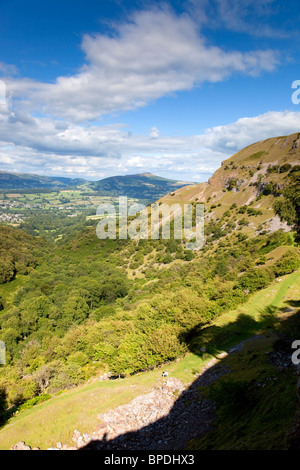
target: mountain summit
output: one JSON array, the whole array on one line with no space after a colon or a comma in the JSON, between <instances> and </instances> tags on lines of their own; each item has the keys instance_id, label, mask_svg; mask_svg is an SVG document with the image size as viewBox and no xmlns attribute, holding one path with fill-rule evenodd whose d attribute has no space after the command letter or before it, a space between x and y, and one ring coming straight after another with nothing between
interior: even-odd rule
<instances>
[{"instance_id":1,"label":"mountain summit","mask_svg":"<svg viewBox=\"0 0 300 470\"><path fill-rule=\"evenodd\" d=\"M255 214L255 218L251 217L246 221L247 225L246 230L254 235L258 227L262 227L266 230L277 230L281 228L287 231L287 224L281 222L274 212L273 205L275 201L280 199L284 188L288 186L300 176L300 134L296 133L288 136L275 137L249 145L224 161L207 182L183 187L174 192L163 197L161 201L169 204L178 203L183 204L201 202L205 204L205 214L206 222L212 221L220 223L230 216L229 212L237 208L236 219ZM240 220L240 228L245 228Z\"/></svg>"}]
</instances>

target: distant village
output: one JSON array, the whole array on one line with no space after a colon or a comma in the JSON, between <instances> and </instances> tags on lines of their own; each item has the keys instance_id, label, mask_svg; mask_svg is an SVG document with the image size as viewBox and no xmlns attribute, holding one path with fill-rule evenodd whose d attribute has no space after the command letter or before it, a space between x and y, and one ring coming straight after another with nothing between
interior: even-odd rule
<instances>
[{"instance_id":1,"label":"distant village","mask_svg":"<svg viewBox=\"0 0 300 470\"><path fill-rule=\"evenodd\" d=\"M42 207L38 204L31 204L19 202L14 200L4 199L0 199L0 223L3 222L7 223L18 224L24 221L25 217L24 213L21 214L16 212L17 209L22 209L22 211L25 209L31 209L35 208L38 209Z\"/></svg>"},{"instance_id":2,"label":"distant village","mask_svg":"<svg viewBox=\"0 0 300 470\"><path fill-rule=\"evenodd\" d=\"M23 222L26 217L25 212L24 214L24 209L44 209L43 205L31 203L31 204L19 202L14 200L0 199L0 223L19 224ZM72 210L74 211L74 207L70 206L62 205L55 208L50 208L53 210L57 210L61 211ZM66 215L69 217L76 217L78 214L78 212L74 213ZM22 209L22 214L16 212L18 209Z\"/></svg>"},{"instance_id":3,"label":"distant village","mask_svg":"<svg viewBox=\"0 0 300 470\"><path fill-rule=\"evenodd\" d=\"M23 214L14 213L10 213L6 212L7 210L12 209L29 207L30 209L30 204L23 204L13 201L0 200L0 223L3 222L7 223L18 224L22 222L24 217Z\"/></svg>"}]
</instances>

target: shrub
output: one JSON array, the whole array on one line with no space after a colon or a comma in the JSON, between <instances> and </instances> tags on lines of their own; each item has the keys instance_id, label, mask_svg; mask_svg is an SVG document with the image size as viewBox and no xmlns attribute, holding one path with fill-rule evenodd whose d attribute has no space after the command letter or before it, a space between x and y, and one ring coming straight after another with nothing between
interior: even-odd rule
<instances>
[{"instance_id":1,"label":"shrub","mask_svg":"<svg viewBox=\"0 0 300 470\"><path fill-rule=\"evenodd\" d=\"M293 177L294 175L292 174L300 171L300 165L294 165L290 171L290 173Z\"/></svg>"},{"instance_id":2,"label":"shrub","mask_svg":"<svg viewBox=\"0 0 300 470\"><path fill-rule=\"evenodd\" d=\"M274 210L279 216L281 220L285 220L289 225L293 226L296 230L298 235L300 234L300 189L299 178L295 183L291 184L284 189L283 194L283 200L275 201L274 206Z\"/></svg>"},{"instance_id":3,"label":"shrub","mask_svg":"<svg viewBox=\"0 0 300 470\"><path fill-rule=\"evenodd\" d=\"M227 184L227 188L229 192L230 191L235 188L237 187L238 179L230 179Z\"/></svg>"},{"instance_id":4,"label":"shrub","mask_svg":"<svg viewBox=\"0 0 300 470\"><path fill-rule=\"evenodd\" d=\"M70 388L74 386L78 385L83 382L84 378L84 374L79 365L73 362L69 364L61 364L58 366L54 376L50 379L49 393L57 392L61 390Z\"/></svg>"},{"instance_id":5,"label":"shrub","mask_svg":"<svg viewBox=\"0 0 300 470\"><path fill-rule=\"evenodd\" d=\"M273 269L276 276L279 276L291 273L299 268L300 264L300 260L298 255L290 252L288 252L283 255L274 265Z\"/></svg>"},{"instance_id":6,"label":"shrub","mask_svg":"<svg viewBox=\"0 0 300 470\"><path fill-rule=\"evenodd\" d=\"M243 226L247 226L249 225L249 221L246 219L245 218L241 219L238 223L238 225Z\"/></svg>"},{"instance_id":7,"label":"shrub","mask_svg":"<svg viewBox=\"0 0 300 470\"><path fill-rule=\"evenodd\" d=\"M251 293L256 291L265 287L273 280L274 276L273 272L267 268L254 268L243 274L240 278L238 282L238 286L242 289L247 290Z\"/></svg>"},{"instance_id":8,"label":"shrub","mask_svg":"<svg viewBox=\"0 0 300 470\"><path fill-rule=\"evenodd\" d=\"M292 165L288 163L285 164L281 166L280 167L279 172L282 173L289 171L292 167Z\"/></svg>"},{"instance_id":9,"label":"shrub","mask_svg":"<svg viewBox=\"0 0 300 470\"><path fill-rule=\"evenodd\" d=\"M185 259L186 261L190 261L194 258L194 254L192 250L185 250Z\"/></svg>"},{"instance_id":10,"label":"shrub","mask_svg":"<svg viewBox=\"0 0 300 470\"><path fill-rule=\"evenodd\" d=\"M167 264L173 261L173 259L170 253L168 252L163 259L163 263L166 264Z\"/></svg>"},{"instance_id":11,"label":"shrub","mask_svg":"<svg viewBox=\"0 0 300 470\"><path fill-rule=\"evenodd\" d=\"M273 190L274 190L273 183L267 183L263 190L263 194L266 195L272 194Z\"/></svg>"},{"instance_id":12,"label":"shrub","mask_svg":"<svg viewBox=\"0 0 300 470\"><path fill-rule=\"evenodd\" d=\"M28 409L40 403L42 403L46 401L51 398L51 395L46 393L45 393L41 395L30 399L28 400L24 403L18 408L18 411L22 411L26 409Z\"/></svg>"},{"instance_id":13,"label":"shrub","mask_svg":"<svg viewBox=\"0 0 300 470\"><path fill-rule=\"evenodd\" d=\"M262 211L260 210L255 209L251 208L247 208L247 212L249 216L253 216L262 215Z\"/></svg>"},{"instance_id":14,"label":"shrub","mask_svg":"<svg viewBox=\"0 0 300 470\"><path fill-rule=\"evenodd\" d=\"M247 210L247 205L243 205L245 206L240 207L238 211L238 213L241 213L242 214L246 212Z\"/></svg>"},{"instance_id":15,"label":"shrub","mask_svg":"<svg viewBox=\"0 0 300 470\"><path fill-rule=\"evenodd\" d=\"M279 166L280 165L269 165L267 169L267 173L269 173L278 172Z\"/></svg>"},{"instance_id":16,"label":"shrub","mask_svg":"<svg viewBox=\"0 0 300 470\"><path fill-rule=\"evenodd\" d=\"M128 292L128 284L127 280L123 277L119 276L112 276L103 282L100 292L100 297L107 302L111 302L121 297L125 297Z\"/></svg>"},{"instance_id":17,"label":"shrub","mask_svg":"<svg viewBox=\"0 0 300 470\"><path fill-rule=\"evenodd\" d=\"M166 247L167 251L173 253L171 252L176 252L178 248L178 241L174 240L175 239L171 239L167 241Z\"/></svg>"}]
</instances>

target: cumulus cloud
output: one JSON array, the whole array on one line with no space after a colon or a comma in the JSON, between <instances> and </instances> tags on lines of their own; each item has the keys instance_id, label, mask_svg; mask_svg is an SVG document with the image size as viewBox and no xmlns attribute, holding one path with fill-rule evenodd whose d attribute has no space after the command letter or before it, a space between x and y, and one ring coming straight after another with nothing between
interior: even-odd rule
<instances>
[{"instance_id":1,"label":"cumulus cloud","mask_svg":"<svg viewBox=\"0 0 300 470\"><path fill-rule=\"evenodd\" d=\"M205 181L220 165L221 161L229 157L239 150L250 144L273 136L284 135L300 131L300 112L277 112L273 111L253 117L244 117L232 123L207 129L203 134L184 136L171 136L163 135L152 128L148 135L129 133L125 125L91 126L81 126L77 124L67 124L46 118L39 118L18 114L12 116L2 115L0 130L0 169L55 175L67 175L80 176L95 180L103 177L126 172L135 173L139 170L152 172L163 176L189 180ZM155 139L151 134L155 131Z\"/></svg>"},{"instance_id":2,"label":"cumulus cloud","mask_svg":"<svg viewBox=\"0 0 300 470\"><path fill-rule=\"evenodd\" d=\"M226 50L208 43L190 14L176 15L166 8L135 12L127 22L115 25L111 34L84 35L81 46L85 56L85 62L75 75L58 77L53 83L44 83L29 79L11 76L16 69L0 62L0 73L7 76L3 80L6 92L5 105L0 106L0 169L54 175L82 176L91 179L127 172L134 173L139 169L174 178L191 180L191 175L198 180L206 180L223 160L245 146L267 137L295 132L300 129L300 113L286 112L271 112L254 117L242 118L233 123L208 129L202 134L186 136L165 136L154 124L145 135L133 133L125 124L99 125L96 120L106 115L139 108L164 96L185 90L189 90L205 82L218 82L236 74L253 75L272 71L278 63L277 52L268 49L243 52L236 50ZM230 28L224 7L229 8L230 0L216 0L223 19ZM250 0L243 0L244 11L249 11ZM231 0L235 6L237 0Z\"/></svg>"},{"instance_id":3,"label":"cumulus cloud","mask_svg":"<svg viewBox=\"0 0 300 470\"><path fill-rule=\"evenodd\" d=\"M244 117L239 119L235 122L227 125L217 126L207 130L201 139L205 141L207 146L216 148L223 152L235 152L248 145L255 142L280 135L286 135L300 131L300 113L288 111L281 112L271 111L254 117Z\"/></svg>"},{"instance_id":4,"label":"cumulus cloud","mask_svg":"<svg viewBox=\"0 0 300 470\"><path fill-rule=\"evenodd\" d=\"M9 91L27 111L35 111L76 122L96 119L106 114L139 108L150 102L168 94L190 89L204 82L217 82L237 73L255 75L263 71L272 71L278 63L278 56L274 50L260 50L241 52L237 50L226 51L219 47L208 44L203 36L199 33L197 24L186 14L179 16L168 10L155 9L150 11L140 11L135 13L128 22L115 26L114 35L97 34L84 36L81 46L87 60L76 75L58 77L55 83L42 83L31 80L11 79L6 81Z\"/></svg>"},{"instance_id":5,"label":"cumulus cloud","mask_svg":"<svg viewBox=\"0 0 300 470\"><path fill-rule=\"evenodd\" d=\"M150 133L149 135L151 136L149 137L156 138L160 136L160 133L158 129L157 130L157 126L156 128L155 126L151 128Z\"/></svg>"}]
</instances>

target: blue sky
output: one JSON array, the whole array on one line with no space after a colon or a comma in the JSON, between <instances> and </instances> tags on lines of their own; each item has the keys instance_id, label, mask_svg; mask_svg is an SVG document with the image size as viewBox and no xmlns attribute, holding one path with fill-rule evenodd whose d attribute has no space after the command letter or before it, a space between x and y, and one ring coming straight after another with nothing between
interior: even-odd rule
<instances>
[{"instance_id":1,"label":"blue sky","mask_svg":"<svg viewBox=\"0 0 300 470\"><path fill-rule=\"evenodd\" d=\"M191 181L206 181L221 162L245 146L266 138L300 131L300 105L292 102L292 83L300 78L299 61L300 32L299 27L300 14L297 1L253 0L192 0L161 2L114 0L44 0L0 0L0 170L85 178L95 180L114 175L148 171L161 176Z\"/></svg>"}]
</instances>

